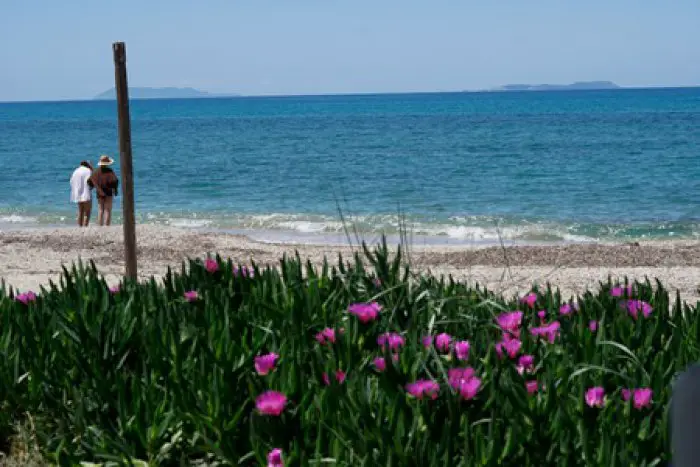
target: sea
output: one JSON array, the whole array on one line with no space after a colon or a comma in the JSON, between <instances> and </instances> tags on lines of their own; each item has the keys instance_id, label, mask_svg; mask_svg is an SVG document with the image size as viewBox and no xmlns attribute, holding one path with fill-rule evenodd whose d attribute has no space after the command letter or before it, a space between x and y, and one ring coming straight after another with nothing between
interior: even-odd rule
<instances>
[{"instance_id":1,"label":"sea","mask_svg":"<svg viewBox=\"0 0 700 467\"><path fill-rule=\"evenodd\" d=\"M700 88L589 91L449 93L216 98L130 101L137 223L243 233L263 242L346 243L349 238L373 241L383 235L428 244L488 244L700 239ZM69 202L69 178L82 159L96 161L102 153L116 158L115 171L120 175L116 105L114 101L0 103L0 230L74 225L75 208ZM116 197L115 222L121 220L121 197Z\"/></svg>"}]
</instances>

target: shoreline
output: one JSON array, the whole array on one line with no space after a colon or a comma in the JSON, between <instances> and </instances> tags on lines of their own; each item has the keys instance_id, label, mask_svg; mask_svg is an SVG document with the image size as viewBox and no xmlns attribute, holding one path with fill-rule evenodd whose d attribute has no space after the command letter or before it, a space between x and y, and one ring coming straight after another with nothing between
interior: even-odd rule
<instances>
[{"instance_id":1,"label":"shoreline","mask_svg":"<svg viewBox=\"0 0 700 467\"><path fill-rule=\"evenodd\" d=\"M565 295L575 295L596 287L599 281L606 281L609 275L621 279L625 276L641 280L646 276L659 279L671 291L679 290L683 299L693 302L700 300L700 241L684 240L665 241L651 240L634 243L578 243L526 245L519 242L513 245L411 245L410 252L414 271L438 275L451 275L457 280L479 283L494 291L508 295L527 292L534 281L543 285L548 281ZM20 290L37 290L51 280L57 281L64 265L69 266L80 259L86 262L92 259L110 284L117 283L123 271L122 225L107 228L91 227L28 228L0 231L0 277L10 286ZM143 224L136 227L140 278L163 277L168 266L178 268L185 258L203 257L208 253L217 253L238 263L245 264L253 260L260 266L276 266L283 255L298 251L301 257L318 266L326 256L330 264L336 264L340 252L344 259L350 259L354 249L347 245L275 243L258 241L240 234ZM397 244L388 240L388 245L393 249Z\"/></svg>"}]
</instances>

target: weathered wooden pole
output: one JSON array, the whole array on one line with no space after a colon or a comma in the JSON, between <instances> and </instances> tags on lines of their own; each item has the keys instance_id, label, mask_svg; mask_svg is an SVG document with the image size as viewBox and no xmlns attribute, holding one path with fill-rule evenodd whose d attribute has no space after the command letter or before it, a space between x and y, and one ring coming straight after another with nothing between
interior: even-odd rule
<instances>
[{"instance_id":1,"label":"weathered wooden pole","mask_svg":"<svg viewBox=\"0 0 700 467\"><path fill-rule=\"evenodd\" d=\"M700 365L695 365L690 367L686 372L679 376L672 389L671 406L671 429L672 463L673 467L693 467L699 465L700 457Z\"/></svg>"},{"instance_id":2,"label":"weathered wooden pole","mask_svg":"<svg viewBox=\"0 0 700 467\"><path fill-rule=\"evenodd\" d=\"M129 105L125 43L116 41L113 45L115 72L115 85L118 114L118 123L120 154L120 161L122 180L122 194L124 244L125 252L125 276L130 279L137 280L137 259L136 248L135 215L131 137Z\"/></svg>"}]
</instances>

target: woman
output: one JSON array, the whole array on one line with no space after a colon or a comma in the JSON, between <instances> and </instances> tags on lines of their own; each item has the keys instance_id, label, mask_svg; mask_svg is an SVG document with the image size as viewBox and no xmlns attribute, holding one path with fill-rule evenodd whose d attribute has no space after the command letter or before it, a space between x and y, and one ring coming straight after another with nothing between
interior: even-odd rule
<instances>
[{"instance_id":1,"label":"woman","mask_svg":"<svg viewBox=\"0 0 700 467\"><path fill-rule=\"evenodd\" d=\"M70 180L71 194L71 202L77 204L78 208L77 221L78 225L86 228L89 224L92 204L90 179L92 175L92 165L87 161L82 161L77 169L73 173Z\"/></svg>"},{"instance_id":2,"label":"woman","mask_svg":"<svg viewBox=\"0 0 700 467\"><path fill-rule=\"evenodd\" d=\"M109 226L111 223L111 216L113 201L113 197L117 196L118 188L118 179L113 170L109 167L114 163L113 159L106 155L102 155L99 160L97 170L94 171L90 181L91 186L95 188L98 200L98 222L100 226L104 225Z\"/></svg>"}]
</instances>

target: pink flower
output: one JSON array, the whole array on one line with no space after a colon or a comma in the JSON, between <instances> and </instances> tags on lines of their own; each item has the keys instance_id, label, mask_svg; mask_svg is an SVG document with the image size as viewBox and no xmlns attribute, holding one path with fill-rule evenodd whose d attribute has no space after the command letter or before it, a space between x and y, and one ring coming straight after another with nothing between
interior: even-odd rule
<instances>
[{"instance_id":1,"label":"pink flower","mask_svg":"<svg viewBox=\"0 0 700 467\"><path fill-rule=\"evenodd\" d=\"M198 299L198 295L197 291L193 290L192 291L188 291L184 293L184 298L189 302L193 302L197 300Z\"/></svg>"},{"instance_id":2,"label":"pink flower","mask_svg":"<svg viewBox=\"0 0 700 467\"><path fill-rule=\"evenodd\" d=\"M522 321L523 313L520 311L512 311L514 312L504 313L499 315L496 319L497 323L501 328L505 332L509 333L518 338L520 334L520 328Z\"/></svg>"},{"instance_id":3,"label":"pink flower","mask_svg":"<svg viewBox=\"0 0 700 467\"><path fill-rule=\"evenodd\" d=\"M275 353L270 353L254 357L254 364L256 371L259 375L266 375L274 369L276 362L279 357L279 355Z\"/></svg>"},{"instance_id":4,"label":"pink flower","mask_svg":"<svg viewBox=\"0 0 700 467\"><path fill-rule=\"evenodd\" d=\"M460 396L465 400L469 400L474 398L480 388L482 382L480 378L474 377L460 383L459 390Z\"/></svg>"},{"instance_id":5,"label":"pink flower","mask_svg":"<svg viewBox=\"0 0 700 467\"><path fill-rule=\"evenodd\" d=\"M109 292L114 295L120 292L120 285L116 285L109 288Z\"/></svg>"},{"instance_id":6,"label":"pink flower","mask_svg":"<svg viewBox=\"0 0 700 467\"><path fill-rule=\"evenodd\" d=\"M470 367L466 367L464 368L450 368L448 371L448 382L453 389L458 389L461 382L469 380L475 376L475 371Z\"/></svg>"},{"instance_id":7,"label":"pink flower","mask_svg":"<svg viewBox=\"0 0 700 467\"><path fill-rule=\"evenodd\" d=\"M559 312L562 316L571 314L573 310L573 309L571 305L572 304L566 303L560 307Z\"/></svg>"},{"instance_id":8,"label":"pink flower","mask_svg":"<svg viewBox=\"0 0 700 467\"><path fill-rule=\"evenodd\" d=\"M530 380L532 381L527 381L525 384L527 392L531 395L537 392L538 388L538 382L535 380Z\"/></svg>"},{"instance_id":9,"label":"pink flower","mask_svg":"<svg viewBox=\"0 0 700 467\"><path fill-rule=\"evenodd\" d=\"M622 297L625 293L626 292L628 296L632 296L633 291L632 289L632 285L630 285L625 288L617 286L612 288L610 292L612 297Z\"/></svg>"},{"instance_id":10,"label":"pink flower","mask_svg":"<svg viewBox=\"0 0 700 467\"><path fill-rule=\"evenodd\" d=\"M644 301L640 300L627 300L625 304L627 310L630 315L636 320L638 317L638 312L642 311L642 315L646 318L650 316L653 310L650 304Z\"/></svg>"},{"instance_id":11,"label":"pink flower","mask_svg":"<svg viewBox=\"0 0 700 467\"><path fill-rule=\"evenodd\" d=\"M530 355L524 355L519 358L517 368L518 373L522 375L526 371L532 371L534 367L534 356Z\"/></svg>"},{"instance_id":12,"label":"pink flower","mask_svg":"<svg viewBox=\"0 0 700 467\"><path fill-rule=\"evenodd\" d=\"M373 285L374 283L375 287L380 288L382 284L380 279L375 277L373 280Z\"/></svg>"},{"instance_id":13,"label":"pink flower","mask_svg":"<svg viewBox=\"0 0 700 467\"><path fill-rule=\"evenodd\" d=\"M533 293L529 293L529 294L525 296L520 299L520 302L523 303L527 304L530 308L534 308L534 306L537 301L537 294Z\"/></svg>"},{"instance_id":14,"label":"pink flower","mask_svg":"<svg viewBox=\"0 0 700 467\"><path fill-rule=\"evenodd\" d=\"M559 334L560 324L558 321L554 321L546 325L530 329L530 333L534 336L538 336L545 337L550 343L554 343L555 339Z\"/></svg>"},{"instance_id":15,"label":"pink flower","mask_svg":"<svg viewBox=\"0 0 700 467\"><path fill-rule=\"evenodd\" d=\"M218 262L214 259L210 258L206 258L204 262L204 266L207 272L211 273L215 273L219 270L219 266Z\"/></svg>"},{"instance_id":16,"label":"pink flower","mask_svg":"<svg viewBox=\"0 0 700 467\"><path fill-rule=\"evenodd\" d=\"M335 375L335 380L340 384L341 384L345 381L346 377L346 373L344 371L340 370L336 370ZM330 385L330 380L328 374L324 372L322 375L322 379L325 385Z\"/></svg>"},{"instance_id":17,"label":"pink flower","mask_svg":"<svg viewBox=\"0 0 700 467\"><path fill-rule=\"evenodd\" d=\"M385 358L381 357L378 357L373 360L373 364L376 370L380 372L381 372L385 371L386 367L386 363Z\"/></svg>"},{"instance_id":18,"label":"pink flower","mask_svg":"<svg viewBox=\"0 0 700 467\"><path fill-rule=\"evenodd\" d=\"M544 310L539 310L537 314L540 319L543 320L545 319L546 315L546 311Z\"/></svg>"},{"instance_id":19,"label":"pink flower","mask_svg":"<svg viewBox=\"0 0 700 467\"><path fill-rule=\"evenodd\" d=\"M263 393L256 398L256 407L259 413L265 415L270 415L279 416L282 412L287 401L287 399L285 395L279 392L270 390Z\"/></svg>"},{"instance_id":20,"label":"pink flower","mask_svg":"<svg viewBox=\"0 0 700 467\"><path fill-rule=\"evenodd\" d=\"M432 345L433 341L433 337L429 335L422 337L422 343L425 348L430 348Z\"/></svg>"},{"instance_id":21,"label":"pink flower","mask_svg":"<svg viewBox=\"0 0 700 467\"><path fill-rule=\"evenodd\" d=\"M464 368L451 368L448 372L448 382L451 387L459 392L461 397L466 400L472 399L478 391L481 385L481 380L474 376L474 370L469 367Z\"/></svg>"},{"instance_id":22,"label":"pink flower","mask_svg":"<svg viewBox=\"0 0 700 467\"><path fill-rule=\"evenodd\" d=\"M435 345L438 350L444 353L449 352L450 344L452 339L450 335L446 333L442 333L437 335L435 339Z\"/></svg>"},{"instance_id":23,"label":"pink flower","mask_svg":"<svg viewBox=\"0 0 700 467\"><path fill-rule=\"evenodd\" d=\"M284 467L282 456L282 451L279 447L271 450L268 454L267 458L268 462L268 467Z\"/></svg>"},{"instance_id":24,"label":"pink flower","mask_svg":"<svg viewBox=\"0 0 700 467\"><path fill-rule=\"evenodd\" d=\"M469 356L470 347L470 343L467 341L457 341L454 346L455 350L456 356L458 360L467 360Z\"/></svg>"},{"instance_id":25,"label":"pink flower","mask_svg":"<svg viewBox=\"0 0 700 467\"><path fill-rule=\"evenodd\" d=\"M596 332L596 331L598 327L598 323L596 320L592 320L590 321L588 326L591 332Z\"/></svg>"},{"instance_id":26,"label":"pink flower","mask_svg":"<svg viewBox=\"0 0 700 467\"><path fill-rule=\"evenodd\" d=\"M381 309L381 305L376 302L369 303L357 303L349 305L348 312L356 316L361 323L367 323L375 320L378 314Z\"/></svg>"},{"instance_id":27,"label":"pink flower","mask_svg":"<svg viewBox=\"0 0 700 467\"><path fill-rule=\"evenodd\" d=\"M621 394L624 401L628 401L630 399L632 392L630 389L623 388L621 391Z\"/></svg>"},{"instance_id":28,"label":"pink flower","mask_svg":"<svg viewBox=\"0 0 700 467\"><path fill-rule=\"evenodd\" d=\"M622 389L622 396L625 401L628 401L631 397L633 400L633 408L640 410L651 405L652 400L653 392L650 388L638 388L633 390L627 389Z\"/></svg>"},{"instance_id":29,"label":"pink flower","mask_svg":"<svg viewBox=\"0 0 700 467\"><path fill-rule=\"evenodd\" d=\"M30 291L27 291L29 292L18 294L15 298L15 300L24 304L24 305L28 305L31 301L32 302L36 301L37 296L34 292Z\"/></svg>"},{"instance_id":30,"label":"pink flower","mask_svg":"<svg viewBox=\"0 0 700 467\"><path fill-rule=\"evenodd\" d=\"M377 342L383 351L388 344L389 350L395 351L405 344L405 339L400 335L396 333L384 333L377 338Z\"/></svg>"},{"instance_id":31,"label":"pink flower","mask_svg":"<svg viewBox=\"0 0 700 467\"><path fill-rule=\"evenodd\" d=\"M585 396L585 401L588 406L593 407L602 407L604 404L604 397L605 395L603 387L591 387L586 391Z\"/></svg>"},{"instance_id":32,"label":"pink flower","mask_svg":"<svg viewBox=\"0 0 700 467\"><path fill-rule=\"evenodd\" d=\"M412 396L421 400L425 395L435 400L438 396L439 390L439 386L436 382L429 380L417 380L416 382L410 383L406 385L406 391Z\"/></svg>"},{"instance_id":33,"label":"pink flower","mask_svg":"<svg viewBox=\"0 0 700 467\"><path fill-rule=\"evenodd\" d=\"M504 350L511 359L516 357L522 345L521 341L517 339L506 339L508 340L503 340L494 345L499 358L503 358Z\"/></svg>"},{"instance_id":34,"label":"pink flower","mask_svg":"<svg viewBox=\"0 0 700 467\"><path fill-rule=\"evenodd\" d=\"M327 343L336 343L336 337L335 330L327 327L315 335L315 339L319 342L319 344L323 345Z\"/></svg>"}]
</instances>

